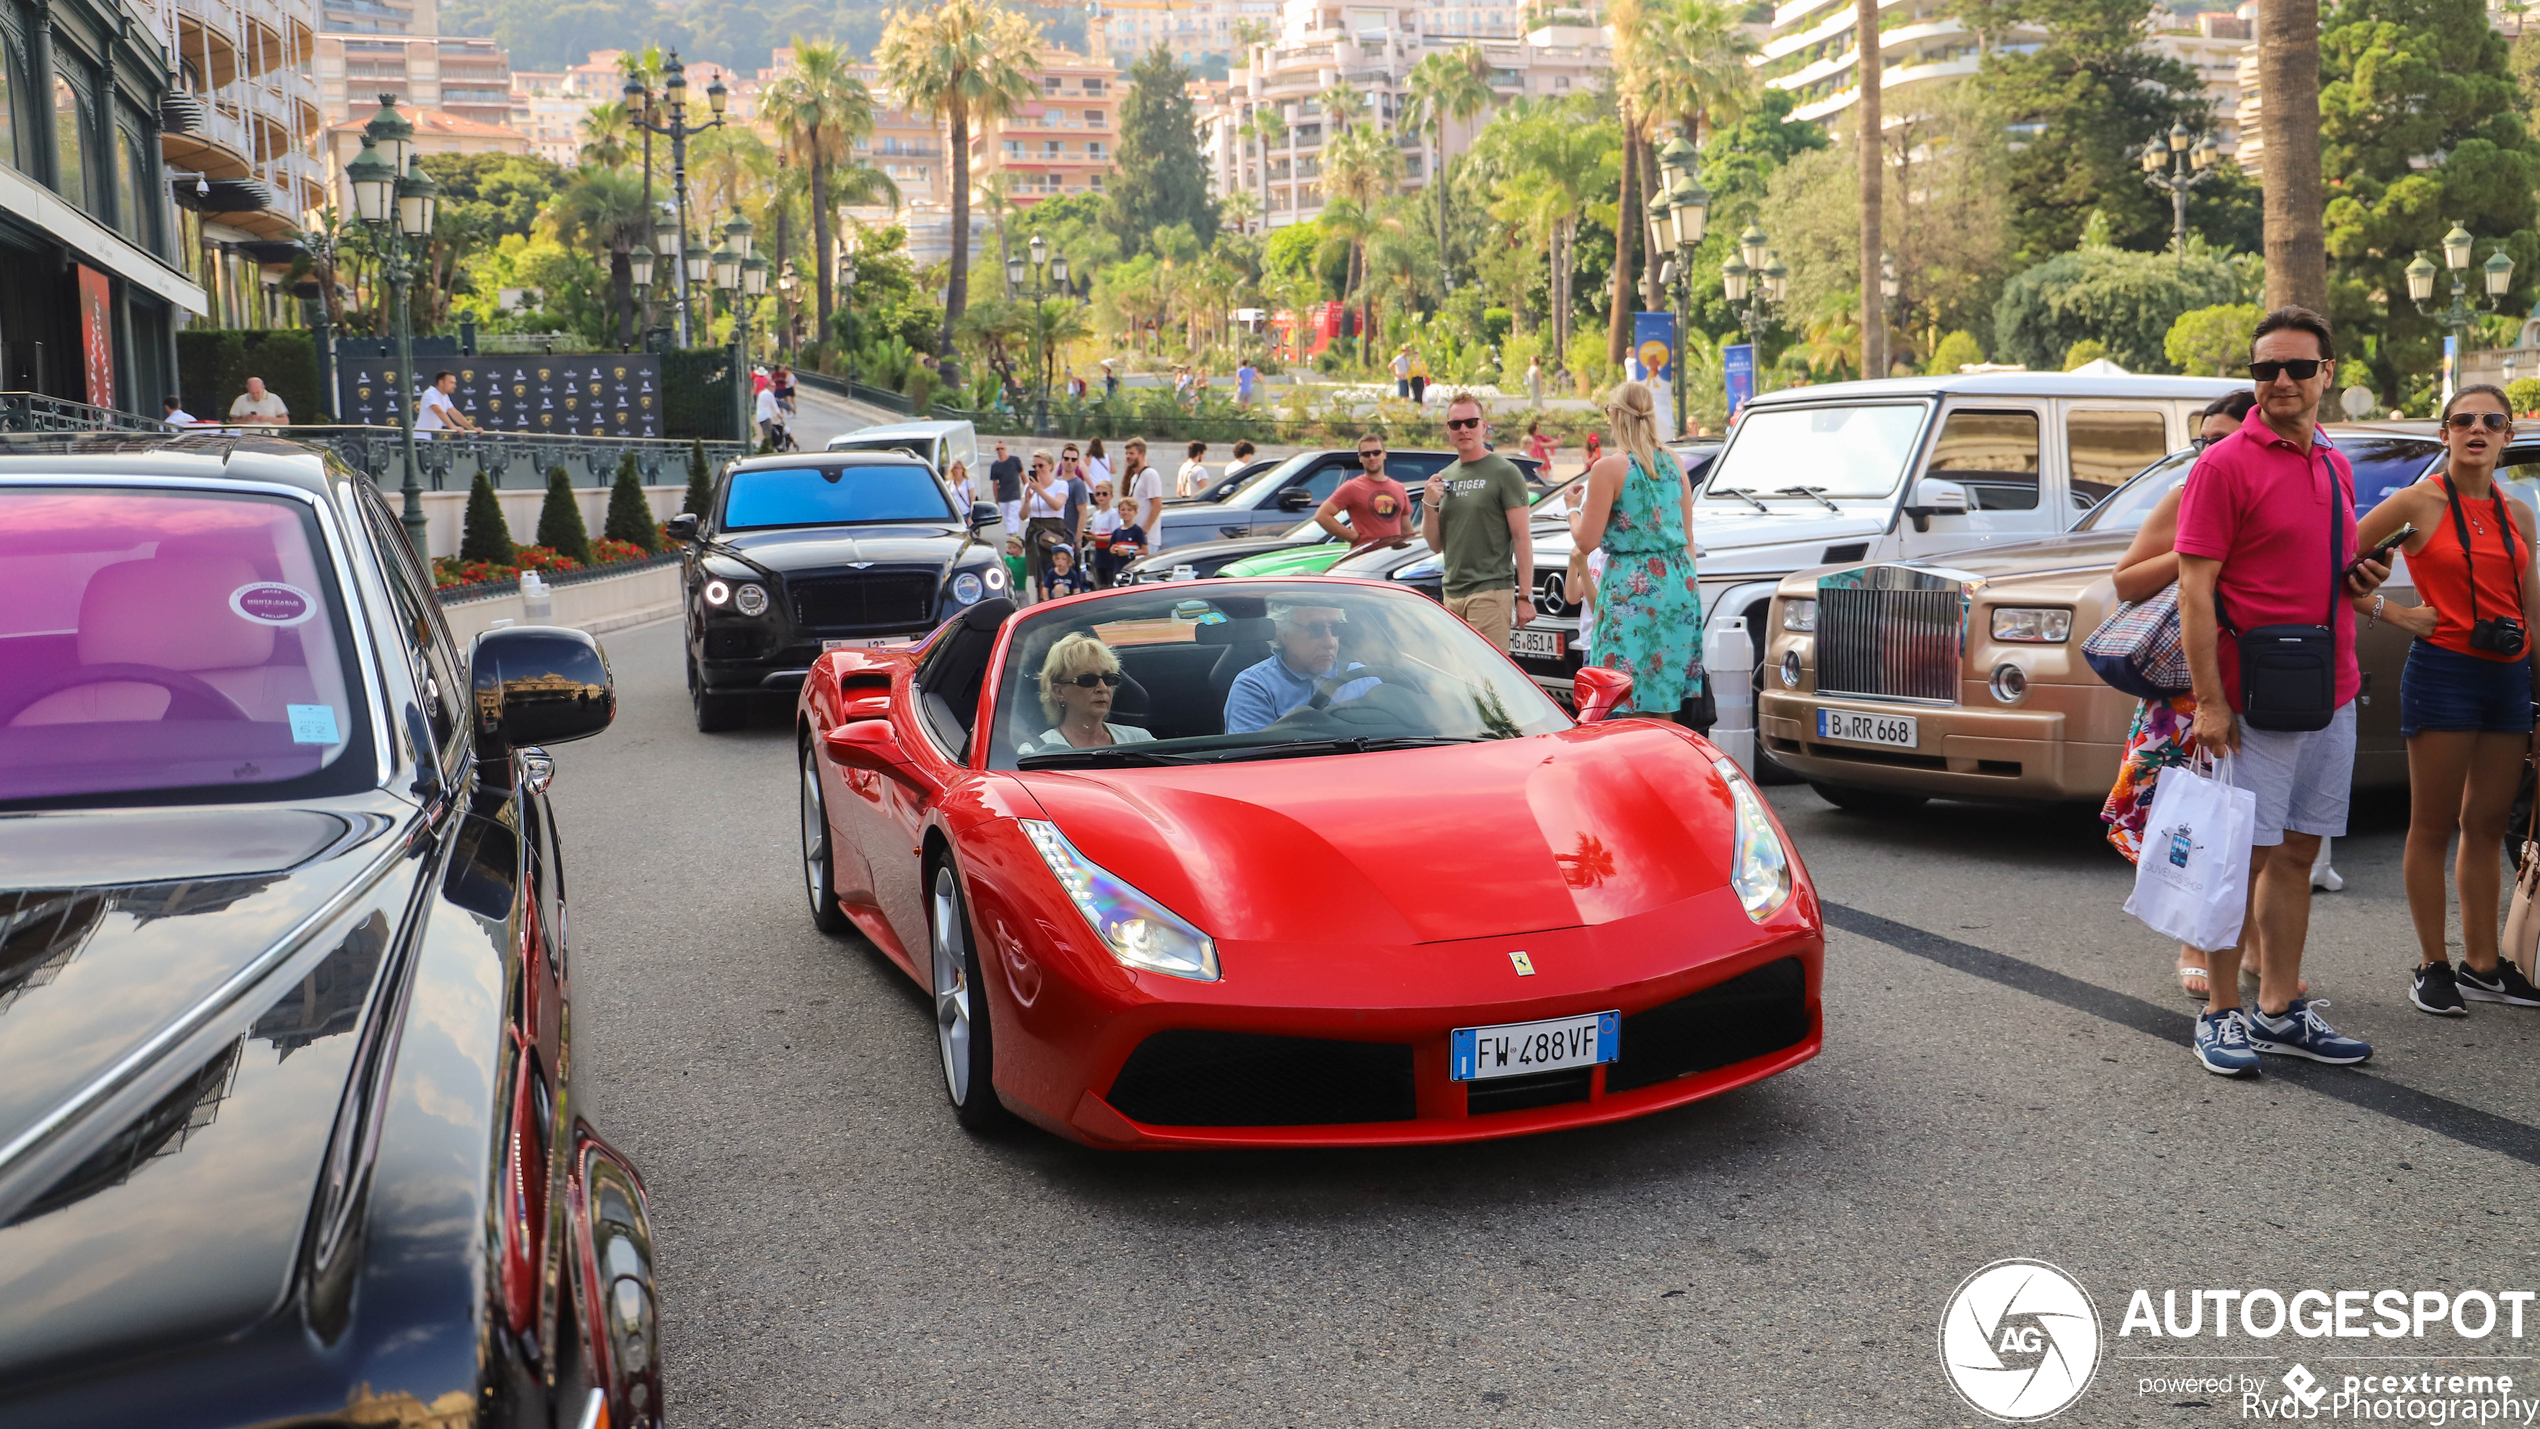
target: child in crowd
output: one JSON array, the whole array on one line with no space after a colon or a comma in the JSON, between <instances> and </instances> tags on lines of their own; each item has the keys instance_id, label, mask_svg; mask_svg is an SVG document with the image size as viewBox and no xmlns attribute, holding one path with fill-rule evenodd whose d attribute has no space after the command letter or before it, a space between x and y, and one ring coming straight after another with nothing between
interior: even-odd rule
<instances>
[{"instance_id":1,"label":"child in crowd","mask_svg":"<svg viewBox=\"0 0 2540 1429\"><path fill-rule=\"evenodd\" d=\"M1009 535L1004 543L1003 562L1008 574L1009 588L1019 598L1027 592L1027 566L1023 544L1019 535Z\"/></svg>"},{"instance_id":2,"label":"child in crowd","mask_svg":"<svg viewBox=\"0 0 2540 1429\"><path fill-rule=\"evenodd\" d=\"M1090 552L1094 582L1097 588L1110 588L1119 563L1111 551L1111 545L1122 524L1122 518L1112 502L1113 490L1106 482L1093 488L1094 509L1086 521L1087 545Z\"/></svg>"},{"instance_id":3,"label":"child in crowd","mask_svg":"<svg viewBox=\"0 0 2540 1429\"><path fill-rule=\"evenodd\" d=\"M1088 591L1094 588L1088 575L1075 565L1073 549L1063 544L1049 549L1049 571L1040 592L1043 599L1052 599Z\"/></svg>"}]
</instances>

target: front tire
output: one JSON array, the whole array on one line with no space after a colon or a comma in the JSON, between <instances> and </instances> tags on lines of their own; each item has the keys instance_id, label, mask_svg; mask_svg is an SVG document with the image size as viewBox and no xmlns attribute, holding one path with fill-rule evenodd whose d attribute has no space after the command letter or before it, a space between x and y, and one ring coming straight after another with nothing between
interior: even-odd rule
<instances>
[{"instance_id":1,"label":"front tire","mask_svg":"<svg viewBox=\"0 0 2540 1429\"><path fill-rule=\"evenodd\" d=\"M695 725L699 733L720 733L739 728L747 720L747 696L715 693L706 688L701 673L691 659L687 669L687 679Z\"/></svg>"},{"instance_id":2,"label":"front tire","mask_svg":"<svg viewBox=\"0 0 2540 1429\"><path fill-rule=\"evenodd\" d=\"M840 907L834 877L833 837L825 818L825 796L820 782L816 744L806 741L801 751L801 831L807 896L814 926L826 936L844 935L852 925Z\"/></svg>"},{"instance_id":3,"label":"front tire","mask_svg":"<svg viewBox=\"0 0 2540 1429\"><path fill-rule=\"evenodd\" d=\"M1811 787L1818 795L1839 808L1851 812L1869 814L1902 814L1918 809L1928 802L1930 796L1896 791L1876 790L1809 781Z\"/></svg>"},{"instance_id":4,"label":"front tire","mask_svg":"<svg viewBox=\"0 0 2540 1429\"><path fill-rule=\"evenodd\" d=\"M984 981L955 871L949 857L936 864L929 899L930 947L930 986L934 997L939 1051L956 1120L967 1132L984 1133L1005 1126L1010 1115L998 1100L993 1084L993 1040Z\"/></svg>"}]
</instances>

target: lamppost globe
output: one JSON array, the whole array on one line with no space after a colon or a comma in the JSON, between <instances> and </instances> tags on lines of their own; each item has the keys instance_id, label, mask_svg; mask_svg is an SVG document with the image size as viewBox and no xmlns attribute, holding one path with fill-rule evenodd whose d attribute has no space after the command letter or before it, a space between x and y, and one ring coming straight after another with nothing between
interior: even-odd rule
<instances>
[{"instance_id":1,"label":"lamppost globe","mask_svg":"<svg viewBox=\"0 0 2540 1429\"><path fill-rule=\"evenodd\" d=\"M709 85L707 91L711 113L719 119L727 113L729 97L729 91L718 74Z\"/></svg>"},{"instance_id":2,"label":"lamppost globe","mask_svg":"<svg viewBox=\"0 0 2540 1429\"><path fill-rule=\"evenodd\" d=\"M688 83L684 66L674 49L669 56L663 70L663 86L671 106L675 109L684 105Z\"/></svg>"},{"instance_id":3,"label":"lamppost globe","mask_svg":"<svg viewBox=\"0 0 2540 1429\"><path fill-rule=\"evenodd\" d=\"M728 244L714 250L710 257L714 287L727 293L737 290L740 279L741 259Z\"/></svg>"},{"instance_id":4,"label":"lamppost globe","mask_svg":"<svg viewBox=\"0 0 2540 1429\"><path fill-rule=\"evenodd\" d=\"M2411 301L2421 304L2430 299L2437 270L2421 251L2404 271Z\"/></svg>"},{"instance_id":5,"label":"lamppost globe","mask_svg":"<svg viewBox=\"0 0 2540 1429\"><path fill-rule=\"evenodd\" d=\"M1767 261L1769 240L1759 224L1751 222L1741 235L1739 241L1740 254L1749 269L1761 269Z\"/></svg>"},{"instance_id":6,"label":"lamppost globe","mask_svg":"<svg viewBox=\"0 0 2540 1429\"><path fill-rule=\"evenodd\" d=\"M1043 235L1034 233L1027 244L1030 254L1030 262L1037 268L1046 262L1048 247L1047 241Z\"/></svg>"},{"instance_id":7,"label":"lamppost globe","mask_svg":"<svg viewBox=\"0 0 2540 1429\"><path fill-rule=\"evenodd\" d=\"M691 285L701 285L709 281L712 273L712 252L699 248L687 247L683 244L685 251L685 272L687 280Z\"/></svg>"},{"instance_id":8,"label":"lamppost globe","mask_svg":"<svg viewBox=\"0 0 2540 1429\"><path fill-rule=\"evenodd\" d=\"M2510 288L2515 263L2501 246L2482 266L2485 276L2486 292L2492 298L2501 299Z\"/></svg>"},{"instance_id":9,"label":"lamppost globe","mask_svg":"<svg viewBox=\"0 0 2540 1429\"><path fill-rule=\"evenodd\" d=\"M1724 264L1722 269L1725 298L1732 304L1742 304L1747 298L1753 271L1740 255L1733 254Z\"/></svg>"},{"instance_id":10,"label":"lamppost globe","mask_svg":"<svg viewBox=\"0 0 2540 1429\"><path fill-rule=\"evenodd\" d=\"M648 89L640 76L630 70L622 86L622 96L626 106L630 110L641 109L648 97Z\"/></svg>"},{"instance_id":11,"label":"lamppost globe","mask_svg":"<svg viewBox=\"0 0 2540 1429\"><path fill-rule=\"evenodd\" d=\"M1698 157L1696 149L1679 133L1660 149L1658 158L1662 183L1666 189L1673 190L1691 171Z\"/></svg>"},{"instance_id":12,"label":"lamppost globe","mask_svg":"<svg viewBox=\"0 0 2540 1429\"><path fill-rule=\"evenodd\" d=\"M438 187L421 165L420 155L410 161L408 175L397 184L398 227L408 238L426 239L432 232L437 205Z\"/></svg>"},{"instance_id":13,"label":"lamppost globe","mask_svg":"<svg viewBox=\"0 0 2540 1429\"><path fill-rule=\"evenodd\" d=\"M753 227L735 206L732 219L724 226L723 232L727 243L739 258L746 260L752 252Z\"/></svg>"},{"instance_id":14,"label":"lamppost globe","mask_svg":"<svg viewBox=\"0 0 2540 1429\"><path fill-rule=\"evenodd\" d=\"M380 109L366 125L364 131L366 142L377 146L381 157L394 174L403 174L413 149L414 127L397 111L395 94L382 92L379 96Z\"/></svg>"},{"instance_id":15,"label":"lamppost globe","mask_svg":"<svg viewBox=\"0 0 2540 1429\"><path fill-rule=\"evenodd\" d=\"M2183 152L2189 148L2193 138L2193 132L2181 120L2174 123L2168 133L2168 146L2172 151Z\"/></svg>"},{"instance_id":16,"label":"lamppost globe","mask_svg":"<svg viewBox=\"0 0 2540 1429\"><path fill-rule=\"evenodd\" d=\"M2141 156L2141 165L2146 174L2160 174L2167 165L2167 154L2160 140L2156 138L2144 146Z\"/></svg>"},{"instance_id":17,"label":"lamppost globe","mask_svg":"<svg viewBox=\"0 0 2540 1429\"><path fill-rule=\"evenodd\" d=\"M763 296L766 291L771 263L762 255L754 254L741 261L741 290L745 297L755 298Z\"/></svg>"},{"instance_id":18,"label":"lamppost globe","mask_svg":"<svg viewBox=\"0 0 2540 1429\"><path fill-rule=\"evenodd\" d=\"M352 203L357 217L367 226L377 229L390 221L397 176L381 155L375 142L366 134L360 154L346 167L346 178L352 191Z\"/></svg>"},{"instance_id":19,"label":"lamppost globe","mask_svg":"<svg viewBox=\"0 0 2540 1429\"><path fill-rule=\"evenodd\" d=\"M1707 223L1707 212L1711 196L1698 180L1688 174L1672 185L1669 192L1671 220L1675 227L1678 247L1685 249L1696 247L1704 240Z\"/></svg>"},{"instance_id":20,"label":"lamppost globe","mask_svg":"<svg viewBox=\"0 0 2540 1429\"><path fill-rule=\"evenodd\" d=\"M2445 267L2457 271L2468 266L2474 242L2473 236L2462 226L2456 223L2441 241Z\"/></svg>"},{"instance_id":21,"label":"lamppost globe","mask_svg":"<svg viewBox=\"0 0 2540 1429\"><path fill-rule=\"evenodd\" d=\"M2219 147L2212 135L2208 134L2197 143L2191 152L2191 163L2194 169L2201 171L2208 169L2221 158Z\"/></svg>"},{"instance_id":22,"label":"lamppost globe","mask_svg":"<svg viewBox=\"0 0 2540 1429\"><path fill-rule=\"evenodd\" d=\"M1663 253L1675 245L1674 225L1670 217L1671 205L1666 194L1662 192L1652 196L1646 207L1646 219L1648 226L1651 253Z\"/></svg>"},{"instance_id":23,"label":"lamppost globe","mask_svg":"<svg viewBox=\"0 0 2540 1429\"><path fill-rule=\"evenodd\" d=\"M1049 266L1051 283L1062 289L1069 287L1071 278L1070 265L1063 253L1053 256Z\"/></svg>"},{"instance_id":24,"label":"lamppost globe","mask_svg":"<svg viewBox=\"0 0 2540 1429\"><path fill-rule=\"evenodd\" d=\"M1761 273L1766 299L1776 304L1782 301L1786 292L1788 269L1777 257L1771 257Z\"/></svg>"},{"instance_id":25,"label":"lamppost globe","mask_svg":"<svg viewBox=\"0 0 2540 1429\"><path fill-rule=\"evenodd\" d=\"M1006 263L1006 274L1009 285L1018 288L1025 286L1028 280L1029 266L1026 259L1020 256L1011 256Z\"/></svg>"},{"instance_id":26,"label":"lamppost globe","mask_svg":"<svg viewBox=\"0 0 2540 1429\"><path fill-rule=\"evenodd\" d=\"M639 243L629 254L631 283L638 289L649 288L657 258L652 249Z\"/></svg>"}]
</instances>

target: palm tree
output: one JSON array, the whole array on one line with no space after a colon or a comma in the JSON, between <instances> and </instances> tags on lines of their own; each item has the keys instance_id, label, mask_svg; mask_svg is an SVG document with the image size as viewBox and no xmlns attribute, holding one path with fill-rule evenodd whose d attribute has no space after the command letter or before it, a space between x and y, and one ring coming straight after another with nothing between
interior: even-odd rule
<instances>
[{"instance_id":1,"label":"palm tree","mask_svg":"<svg viewBox=\"0 0 2540 1429\"><path fill-rule=\"evenodd\" d=\"M953 355L953 327L967 301L970 130L973 121L992 122L1016 113L1036 90L1029 67L1041 44L1034 24L985 0L946 0L932 10L897 10L888 21L874 53L886 85L902 106L943 119L948 129L952 202L952 251L946 290L946 313L939 346L943 356Z\"/></svg>"},{"instance_id":2,"label":"palm tree","mask_svg":"<svg viewBox=\"0 0 2540 1429\"><path fill-rule=\"evenodd\" d=\"M1627 146L1644 189L1655 189L1655 166L1646 141L1655 125L1673 122L1696 148L1703 144L1705 124L1733 123L1746 112L1757 89L1756 72L1748 61L1758 48L1738 8L1717 0L1624 0L1642 13L1631 30L1616 26L1618 90L1644 131ZM1644 296L1653 308L1663 301L1657 278L1661 255L1651 254L1644 271Z\"/></svg>"},{"instance_id":3,"label":"palm tree","mask_svg":"<svg viewBox=\"0 0 2540 1429\"><path fill-rule=\"evenodd\" d=\"M1407 78L1409 105L1399 121L1406 127L1429 129L1433 142L1433 165L1428 183L1436 190L1438 255L1443 262L1447 246L1446 125L1470 120L1488 107L1494 97L1488 83L1489 64L1478 44L1467 44L1452 52L1432 53L1413 66Z\"/></svg>"},{"instance_id":4,"label":"palm tree","mask_svg":"<svg viewBox=\"0 0 2540 1429\"><path fill-rule=\"evenodd\" d=\"M1257 145L1259 198L1259 209L1267 228L1267 215L1271 210L1269 182L1270 149L1286 134L1287 128L1278 105L1251 105L1248 116L1239 132Z\"/></svg>"},{"instance_id":5,"label":"palm tree","mask_svg":"<svg viewBox=\"0 0 2540 1429\"><path fill-rule=\"evenodd\" d=\"M1401 169L1401 153L1391 140L1371 126L1352 124L1324 146L1325 225L1349 238L1352 247L1348 290L1357 291L1363 286L1365 271L1365 239L1375 226L1374 212L1377 201L1388 194ZM1361 306L1360 362L1368 361L1371 307ZM1333 211L1343 210L1337 223Z\"/></svg>"},{"instance_id":6,"label":"palm tree","mask_svg":"<svg viewBox=\"0 0 2540 1429\"><path fill-rule=\"evenodd\" d=\"M1014 295L1007 267L1011 254L1009 222L1021 211L1013 196L1011 172L1002 166L983 175L976 186L976 198L997 231L999 290L1004 300L1012 301Z\"/></svg>"},{"instance_id":7,"label":"palm tree","mask_svg":"<svg viewBox=\"0 0 2540 1429\"><path fill-rule=\"evenodd\" d=\"M849 58L835 43L807 43L794 36L794 65L770 87L762 102L763 112L808 171L815 257L816 312L820 332L828 333L832 309L831 215L827 180L832 169L851 160L853 139L871 132L874 110L871 92L848 71Z\"/></svg>"},{"instance_id":8,"label":"palm tree","mask_svg":"<svg viewBox=\"0 0 2540 1429\"><path fill-rule=\"evenodd\" d=\"M2296 304L2325 312L2328 298L2323 219L2318 0L2269 0L2257 19L2258 81L2264 100L2261 110L2263 245L2266 262L2265 298L2269 309Z\"/></svg>"},{"instance_id":9,"label":"palm tree","mask_svg":"<svg viewBox=\"0 0 2540 1429\"><path fill-rule=\"evenodd\" d=\"M1556 370L1566 357L1577 222L1588 198L1614 182L1617 157L1609 129L1582 121L1571 106L1542 106L1524 110L1509 140L1513 177L1501 187L1503 197L1491 207L1493 216L1524 228L1546 246L1550 269L1552 341Z\"/></svg>"},{"instance_id":10,"label":"palm tree","mask_svg":"<svg viewBox=\"0 0 2540 1429\"><path fill-rule=\"evenodd\" d=\"M1227 196L1221 203L1221 214L1225 221L1237 232L1246 232L1251 221L1260 216L1260 205L1251 192L1240 190Z\"/></svg>"},{"instance_id":11,"label":"palm tree","mask_svg":"<svg viewBox=\"0 0 2540 1429\"><path fill-rule=\"evenodd\" d=\"M611 276L610 314L618 345L623 348L632 342L631 250L651 237L652 213L643 198L640 179L613 168L585 167L574 172L547 212L562 243L588 246L608 259Z\"/></svg>"},{"instance_id":12,"label":"palm tree","mask_svg":"<svg viewBox=\"0 0 2540 1429\"><path fill-rule=\"evenodd\" d=\"M590 107L579 124L584 138L577 157L582 165L613 169L623 166L629 157L630 115L623 101L610 101Z\"/></svg>"},{"instance_id":13,"label":"palm tree","mask_svg":"<svg viewBox=\"0 0 2540 1429\"><path fill-rule=\"evenodd\" d=\"M698 135L690 144L689 166L705 211L714 212L746 206L744 201L764 194L773 199L771 184L776 168L775 153L752 128L729 124Z\"/></svg>"}]
</instances>

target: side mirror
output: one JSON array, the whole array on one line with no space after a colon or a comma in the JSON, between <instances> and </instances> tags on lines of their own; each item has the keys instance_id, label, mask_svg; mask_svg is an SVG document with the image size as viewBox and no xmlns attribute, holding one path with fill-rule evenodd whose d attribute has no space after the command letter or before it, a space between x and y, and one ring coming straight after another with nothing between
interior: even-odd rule
<instances>
[{"instance_id":1,"label":"side mirror","mask_svg":"<svg viewBox=\"0 0 2540 1429\"><path fill-rule=\"evenodd\" d=\"M887 718L851 718L833 727L821 739L829 758L844 767L880 773L894 773L909 762Z\"/></svg>"},{"instance_id":2,"label":"side mirror","mask_svg":"<svg viewBox=\"0 0 2540 1429\"><path fill-rule=\"evenodd\" d=\"M1615 710L1627 704L1633 692L1633 677L1620 671L1598 666L1583 666L1573 674L1573 699L1578 722L1582 724L1600 723L1610 718Z\"/></svg>"},{"instance_id":3,"label":"side mirror","mask_svg":"<svg viewBox=\"0 0 2540 1429\"><path fill-rule=\"evenodd\" d=\"M1318 505L1310 489L1303 487L1291 487L1281 491L1278 500L1279 509L1286 512L1300 512Z\"/></svg>"},{"instance_id":4,"label":"side mirror","mask_svg":"<svg viewBox=\"0 0 2540 1429\"><path fill-rule=\"evenodd\" d=\"M1917 532L1927 532L1929 517L1936 515L1965 515L1972 509L1969 493L1961 483L1944 479L1926 477L1915 482L1902 512L1914 521Z\"/></svg>"},{"instance_id":5,"label":"side mirror","mask_svg":"<svg viewBox=\"0 0 2540 1429\"><path fill-rule=\"evenodd\" d=\"M998 523L1001 518L1000 508L992 502L974 502L970 507L967 520L968 528L975 532Z\"/></svg>"},{"instance_id":6,"label":"side mirror","mask_svg":"<svg viewBox=\"0 0 2540 1429\"><path fill-rule=\"evenodd\" d=\"M480 770L508 769L513 749L567 742L599 734L611 724L615 709L613 678L599 641L581 630L555 626L510 626L489 631L476 638L471 654L469 670Z\"/></svg>"},{"instance_id":7,"label":"side mirror","mask_svg":"<svg viewBox=\"0 0 2540 1429\"><path fill-rule=\"evenodd\" d=\"M683 512L669 518L665 524L665 533L669 539L683 543L696 540L700 525L700 518L696 513Z\"/></svg>"}]
</instances>

